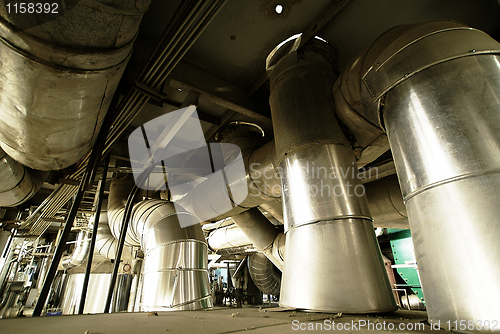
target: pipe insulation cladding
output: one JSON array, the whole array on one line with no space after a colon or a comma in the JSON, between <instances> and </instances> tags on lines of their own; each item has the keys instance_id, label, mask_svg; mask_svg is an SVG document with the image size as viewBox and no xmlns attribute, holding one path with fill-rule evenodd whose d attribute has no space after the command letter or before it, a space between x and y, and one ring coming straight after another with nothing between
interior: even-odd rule
<instances>
[{"instance_id":1,"label":"pipe insulation cladding","mask_svg":"<svg viewBox=\"0 0 500 334\"><path fill-rule=\"evenodd\" d=\"M192 310L212 307L212 299L208 277L208 247L204 239L203 233L196 217L186 212L176 212L174 204L161 200L145 200L134 205L124 244L130 246L140 246L144 253L144 262L142 270L142 291L140 309L146 311ZM125 200L133 185L130 179L114 179L111 184L108 202L108 218L110 228L114 236L118 238L123 220ZM193 224L182 229L177 215L185 215L193 218Z\"/></svg>"},{"instance_id":2,"label":"pipe insulation cladding","mask_svg":"<svg viewBox=\"0 0 500 334\"><path fill-rule=\"evenodd\" d=\"M17 162L9 156L0 148L0 207L13 207L23 203L33 197L41 187L48 172L44 172L30 169Z\"/></svg>"},{"instance_id":3,"label":"pipe insulation cladding","mask_svg":"<svg viewBox=\"0 0 500 334\"><path fill-rule=\"evenodd\" d=\"M365 194L357 174L354 153L338 124L334 114L331 90L335 77L329 60L332 51L327 43L314 39L303 49L295 50L281 57L274 57L284 53L276 48L267 59L267 68L272 70L270 74L271 93L270 101L274 130L277 157L283 173L281 177L286 241L280 305L317 311L358 313L391 311L397 309L372 224ZM289 42L298 44L297 40Z\"/></svg>"},{"instance_id":4,"label":"pipe insulation cladding","mask_svg":"<svg viewBox=\"0 0 500 334\"><path fill-rule=\"evenodd\" d=\"M41 170L59 170L76 163L91 150L131 53L132 46L143 14L148 8L150 1L77 1L71 9L52 20L41 23L43 14L15 15L0 12L0 118L0 147L13 159L30 168Z\"/></svg>"},{"instance_id":5,"label":"pipe insulation cladding","mask_svg":"<svg viewBox=\"0 0 500 334\"><path fill-rule=\"evenodd\" d=\"M344 106L356 111L355 119L376 125L387 132L408 215L420 277L430 322L458 324L472 321L476 323L498 319L500 294L500 250L498 217L500 213L500 112L500 44L485 33L453 21L439 21L429 23L397 27L390 30L356 57L336 84L337 102L346 96L354 96L355 105ZM475 327L474 331L491 331L482 326Z\"/></svg>"}]
</instances>

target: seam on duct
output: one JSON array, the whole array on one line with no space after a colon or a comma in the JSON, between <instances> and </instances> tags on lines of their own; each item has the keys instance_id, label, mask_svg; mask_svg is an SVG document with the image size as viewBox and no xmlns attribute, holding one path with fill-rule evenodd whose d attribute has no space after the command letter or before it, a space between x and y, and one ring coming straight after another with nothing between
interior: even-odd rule
<instances>
[{"instance_id":1,"label":"seam on duct","mask_svg":"<svg viewBox=\"0 0 500 334\"><path fill-rule=\"evenodd\" d=\"M117 29L113 22L122 21L126 17L132 17L139 23L143 12L137 10L133 1L115 1L110 3L120 11L96 8L88 2L80 1L71 6L71 10L64 14L70 24L60 20L37 21L33 16L10 16L5 13L0 18L0 51L2 55L2 66L0 70L0 91L4 97L0 102L0 145L7 154L23 165L40 170L58 170L76 163L91 150L109 104L130 56L138 25ZM118 35L123 43L117 44ZM51 93L45 92L48 86ZM147 0L145 9L150 4ZM101 20L95 21L96 15Z\"/></svg>"},{"instance_id":2,"label":"seam on duct","mask_svg":"<svg viewBox=\"0 0 500 334\"><path fill-rule=\"evenodd\" d=\"M176 212L174 205L162 200L145 200L134 205L126 237L131 245L140 246L144 252L143 277L143 286L141 300L141 306L143 311L165 310L165 308L190 309L198 309L212 306L207 267L208 263L208 249L199 223L182 229L177 218L177 214L191 214L183 212ZM120 229L125 208L123 198L127 196L132 184L130 179L112 181L108 201L108 213L111 230L115 232ZM176 270L180 263L183 268L182 273ZM176 288L180 283L183 289ZM194 216L192 221L197 222Z\"/></svg>"}]
</instances>

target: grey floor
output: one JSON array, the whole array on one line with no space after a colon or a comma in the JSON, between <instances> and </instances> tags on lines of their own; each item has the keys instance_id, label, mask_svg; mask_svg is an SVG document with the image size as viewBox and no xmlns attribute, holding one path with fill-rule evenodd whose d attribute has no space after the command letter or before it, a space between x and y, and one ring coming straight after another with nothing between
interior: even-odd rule
<instances>
[{"instance_id":1,"label":"grey floor","mask_svg":"<svg viewBox=\"0 0 500 334\"><path fill-rule=\"evenodd\" d=\"M122 333L217 333L236 333L248 331L254 333L292 333L303 332L313 328L315 332L358 333L436 333L437 329L432 330L428 324L424 323L426 319L426 313L421 311L398 311L381 315L353 315L314 313L291 311L285 311L279 308L270 308L247 307L243 308L217 308L212 310L169 312L158 312L158 316L145 313L123 313L88 315L56 316L49 316L33 318L24 318L4 319L0 320L0 333L21 333L48 334L71 333L87 334Z\"/></svg>"}]
</instances>

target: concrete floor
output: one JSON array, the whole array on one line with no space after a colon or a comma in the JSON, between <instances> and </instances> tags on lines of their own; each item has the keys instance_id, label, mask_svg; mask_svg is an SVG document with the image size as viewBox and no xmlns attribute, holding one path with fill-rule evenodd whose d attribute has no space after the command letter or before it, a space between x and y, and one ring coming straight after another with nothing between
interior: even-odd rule
<instances>
[{"instance_id":1,"label":"concrete floor","mask_svg":"<svg viewBox=\"0 0 500 334\"><path fill-rule=\"evenodd\" d=\"M24 318L4 319L0 320L0 333L7 333L12 334L23 333L49 334L76 333L80 334L145 333L149 334L170 332L175 333L236 333L250 331L254 333L291 333L302 332L313 328L320 332L332 331L332 322L336 333L371 333L375 332L386 333L436 333L437 329L432 330L430 326L424 322L426 318L426 313L421 311L398 311L381 315L347 315L285 311L278 308L271 308L245 307L240 309L234 308L218 308L210 310L169 312L158 312L157 316L146 313L122 313L87 315L57 316L49 316L33 318Z\"/></svg>"}]
</instances>

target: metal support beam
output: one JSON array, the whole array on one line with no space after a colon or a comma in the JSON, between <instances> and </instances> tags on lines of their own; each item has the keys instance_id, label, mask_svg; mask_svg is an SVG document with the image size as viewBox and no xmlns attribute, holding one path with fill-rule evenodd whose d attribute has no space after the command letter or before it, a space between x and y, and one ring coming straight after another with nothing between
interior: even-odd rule
<instances>
[{"instance_id":1,"label":"metal support beam","mask_svg":"<svg viewBox=\"0 0 500 334\"><path fill-rule=\"evenodd\" d=\"M97 194L97 204L95 212L94 224L89 252L83 285L78 314L83 314L87 293L94 251L100 216L104 194L105 185L106 183L107 171L110 159L110 154L105 159L103 169L102 179L99 182L99 190Z\"/></svg>"},{"instance_id":2,"label":"metal support beam","mask_svg":"<svg viewBox=\"0 0 500 334\"><path fill-rule=\"evenodd\" d=\"M74 220L78 212L78 209L84 194L86 187L92 182L91 177L94 173L93 172L97 165L96 162L100 157L102 149L102 145L97 145L98 147L93 150L90 157L85 174L80 183L79 188L66 221L64 229L61 235L50 266L49 270L47 274L37 302L33 312L33 316L40 316L45 303L54 278L65 247L67 239L73 225ZM102 135L108 128L103 126L106 130L101 129L98 140L102 139Z\"/></svg>"},{"instance_id":3,"label":"metal support beam","mask_svg":"<svg viewBox=\"0 0 500 334\"><path fill-rule=\"evenodd\" d=\"M128 197L127 202L125 207L125 211L120 232L117 250L111 279L105 306L104 313L109 313L115 285L116 283L117 275L123 249L125 239L133 207L133 203L135 196L138 192L139 188L135 185ZM138 178L142 179L141 176L148 175L148 169Z\"/></svg>"},{"instance_id":4,"label":"metal support beam","mask_svg":"<svg viewBox=\"0 0 500 334\"><path fill-rule=\"evenodd\" d=\"M311 24L304 30L302 34L300 43L299 48L301 47L317 34L321 29L333 19L339 15L353 0L337 0L331 2Z\"/></svg>"},{"instance_id":5,"label":"metal support beam","mask_svg":"<svg viewBox=\"0 0 500 334\"><path fill-rule=\"evenodd\" d=\"M54 278L66 244L67 238L71 230L75 218L79 211L79 207L85 192L93 181L101 156L104 147L105 139L113 120L115 110L118 100L118 94L113 99L107 112L97 138L96 143L90 154L88 162L86 166L85 172L80 182L79 187L67 218L64 229L59 238L57 246L49 269L46 276L38 299L33 312L33 316L40 316L44 306Z\"/></svg>"},{"instance_id":6,"label":"metal support beam","mask_svg":"<svg viewBox=\"0 0 500 334\"><path fill-rule=\"evenodd\" d=\"M239 105L233 102L229 101L198 88L182 82L175 79L171 79L170 85L175 88L180 89L191 91L195 91L212 102L218 105L229 109L239 113L246 116L250 117L261 123L264 125L272 126L272 122L269 117Z\"/></svg>"}]
</instances>

